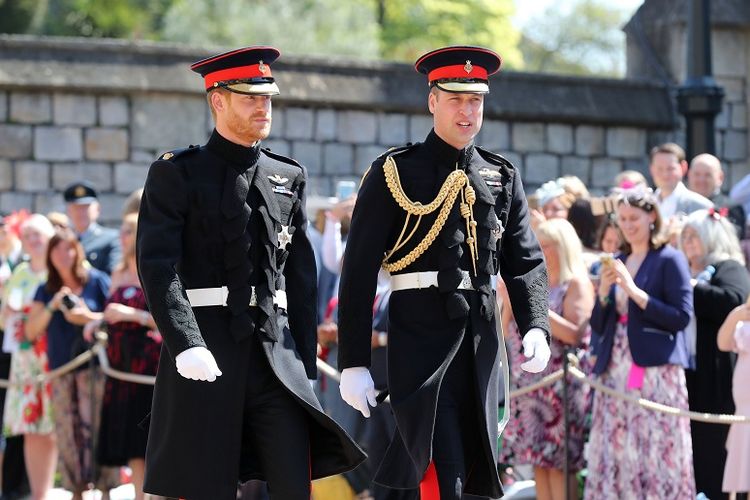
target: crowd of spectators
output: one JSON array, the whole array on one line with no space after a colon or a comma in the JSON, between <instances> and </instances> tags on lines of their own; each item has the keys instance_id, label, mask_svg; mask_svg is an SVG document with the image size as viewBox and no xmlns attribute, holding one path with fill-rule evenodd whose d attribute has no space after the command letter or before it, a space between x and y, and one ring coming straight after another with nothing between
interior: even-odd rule
<instances>
[{"instance_id":1,"label":"crowd of spectators","mask_svg":"<svg viewBox=\"0 0 750 500\"><path fill-rule=\"evenodd\" d=\"M545 256L549 278L552 361L543 373L531 374L518 369L523 359L519 334L501 280L497 284L504 336L510 358L512 390L532 384L562 367L563 357L572 352L587 375L616 391L687 411L718 414L742 413L748 400L732 381L749 347L743 320L750 319L750 310L745 304L750 294L750 277L745 256L745 204L750 205L750 181L741 181L731 196L725 195L720 161L711 154L696 155L689 166L682 148L672 142L654 147L649 154L648 177L634 169L619 173L606 193L591 195L581 180L571 175L551 180L529 194L530 221ZM567 483L571 499L582 493L588 498L694 498L701 492L711 499L729 498L729 493L748 491L750 435L743 427L700 422L655 411L594 390L571 378L567 381L569 424L565 429L562 380L510 401L510 421L502 437L499 468L510 486L513 480L513 466L531 465L533 469L537 499L563 499ZM344 200L315 199L311 205L312 233L318 243L321 319L319 338L321 357L335 366L337 278L355 196ZM339 403L337 385L322 375L317 388L324 406L374 457L358 477L350 475L330 480L337 486L317 487L323 498L418 498L416 491L386 491L363 479L374 475L379 447L388 442L394 430L387 404L378 407L383 413L366 421ZM386 366L379 354L387 349L387 322L378 319L377 312L387 306L388 275L379 278L373 329L373 377ZM566 435L569 478L564 477ZM726 336L723 343L717 336L725 320ZM585 482L574 476L585 469ZM387 388L383 374L378 389Z\"/></svg>"},{"instance_id":2,"label":"crowd of spectators","mask_svg":"<svg viewBox=\"0 0 750 500\"><path fill-rule=\"evenodd\" d=\"M112 369L155 376L161 341L143 297L135 265L135 235L140 191L133 194L125 205L120 231L97 224L100 210L96 189L87 182L78 182L65 189L66 213L30 214L22 210L1 218L0 237L2 300L3 353L10 358L8 369L0 375L11 383L3 398L4 473L2 498L23 498L29 493L34 500L47 498L58 474L59 485L72 493L74 500L82 500L84 492L94 487L102 491L102 498L109 498L109 490L121 484L124 478L121 468L126 466L139 500L145 498L141 490L147 432L138 425L150 410L153 386L107 379L95 360L71 368L70 362L89 349L97 331L108 332L107 354ZM47 373L53 376L42 382L37 378Z\"/></svg>"},{"instance_id":3,"label":"crowd of spectators","mask_svg":"<svg viewBox=\"0 0 750 500\"><path fill-rule=\"evenodd\" d=\"M518 369L522 358L520 338L501 280L496 285L503 332L511 363L511 388L519 388L538 381L561 366L570 352L588 375L614 390L684 410L721 414L750 414L750 396L736 381L747 375L750 347L750 274L747 266L746 209L750 207L750 181L742 179L725 195L721 162L710 154L697 155L689 165L680 146L669 143L653 147L649 160L650 181L636 170L619 173L608 192L594 197L579 178L568 176L551 180L529 195L530 220L548 265L552 359L543 374L531 374ZM145 301L134 262L139 192L126 202L119 232L98 225L99 205L95 188L82 181L65 190L67 213L31 214L21 210L0 219L0 320L4 331L0 369L12 383L3 398L4 498L29 491L34 499L45 499L59 470L60 484L80 500L84 491L95 486L105 494L123 480L121 467L126 467L140 500L147 432L138 425L149 411L153 387L107 378L93 361L42 382L29 380L65 365L90 347L97 331L108 332L107 356L113 369L154 376L162 343ZM656 412L568 379L569 425L564 427L563 380L511 400L511 420L502 438L499 466L509 484L514 480L511 466L532 465L538 499L564 499L566 483L572 499L580 493L576 473L585 469L584 498L694 498L700 491L713 500L750 490L750 431L745 427L703 423ZM315 482L316 499L417 499L418 491L389 491L371 482L395 427L387 400L366 419L341 401L336 381L321 374L315 389L323 406L369 453L370 460L352 473ZM314 197L308 200L309 230L318 265L318 357L336 367L338 280L356 193L339 199ZM381 271L374 305L372 373L378 391L387 389L386 364L389 275ZM265 498L263 486L243 487L243 498ZM566 460L571 477L563 477Z\"/></svg>"}]
</instances>

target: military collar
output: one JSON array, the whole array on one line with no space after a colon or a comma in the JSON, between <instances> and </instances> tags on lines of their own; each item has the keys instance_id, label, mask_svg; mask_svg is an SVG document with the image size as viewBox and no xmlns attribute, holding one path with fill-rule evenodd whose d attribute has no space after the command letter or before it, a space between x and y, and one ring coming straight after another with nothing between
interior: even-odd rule
<instances>
[{"instance_id":1,"label":"military collar","mask_svg":"<svg viewBox=\"0 0 750 500\"><path fill-rule=\"evenodd\" d=\"M436 166L445 168L454 169L457 162L460 168L465 168L470 163L474 150L474 146L473 142L461 150L457 149L446 142L435 133L433 128L428 135L424 143L430 153L434 158Z\"/></svg>"},{"instance_id":2,"label":"military collar","mask_svg":"<svg viewBox=\"0 0 750 500\"><path fill-rule=\"evenodd\" d=\"M243 146L230 141L225 138L214 129L212 134L206 146L210 150L229 162L240 173L245 171L256 163L260 154L260 142L251 147Z\"/></svg>"},{"instance_id":3,"label":"military collar","mask_svg":"<svg viewBox=\"0 0 750 500\"><path fill-rule=\"evenodd\" d=\"M100 226L95 222L91 222L87 228L83 232L78 235L79 241L93 235L98 234L100 231L101 226Z\"/></svg>"}]
</instances>

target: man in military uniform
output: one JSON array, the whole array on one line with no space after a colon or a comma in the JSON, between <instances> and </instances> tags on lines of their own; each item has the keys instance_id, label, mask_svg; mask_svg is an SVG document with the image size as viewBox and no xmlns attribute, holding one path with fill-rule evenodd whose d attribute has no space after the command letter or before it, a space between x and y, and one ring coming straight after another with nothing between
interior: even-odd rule
<instances>
[{"instance_id":1,"label":"man in military uniform","mask_svg":"<svg viewBox=\"0 0 750 500\"><path fill-rule=\"evenodd\" d=\"M427 75L430 88L428 104L435 123L425 142L392 149L373 162L360 187L344 258L339 301L339 367L343 369L340 389L343 398L367 417L376 397L369 371L372 306L377 272L381 266L392 274L388 337L388 383L397 430L376 475L376 482L395 488L421 488L421 499L459 499L463 493L494 498L503 495L497 471L499 336L495 326L495 294L491 280L499 271L508 288L516 320L524 335L525 370L539 373L549 360L546 271L539 245L529 226L529 214L518 171L504 158L472 144L482 125L484 95L489 91L488 76L498 70L502 61L493 51L476 47L448 47L428 53L417 61L416 70Z\"/></svg>"},{"instance_id":2,"label":"man in military uniform","mask_svg":"<svg viewBox=\"0 0 750 500\"><path fill-rule=\"evenodd\" d=\"M273 499L297 500L310 497L310 480L347 471L363 461L365 455L337 425L323 413L308 380L316 379L316 272L313 252L305 230L305 169L295 161L259 148L271 128L271 96L279 93L270 68L280 53L272 47L247 47L198 61L191 68L203 76L216 127L206 145L166 153L150 167L141 204L137 243L139 272L149 307L165 343L157 375L146 456L145 492L194 500L235 499L237 480L266 479Z\"/></svg>"},{"instance_id":3,"label":"man in military uniform","mask_svg":"<svg viewBox=\"0 0 750 500\"><path fill-rule=\"evenodd\" d=\"M66 205L67 214L82 245L87 259L92 266L110 275L113 269L121 260L121 248L118 230L100 226L97 222L100 212L100 207L96 190L91 184L85 181L73 183L66 188L63 194Z\"/></svg>"}]
</instances>

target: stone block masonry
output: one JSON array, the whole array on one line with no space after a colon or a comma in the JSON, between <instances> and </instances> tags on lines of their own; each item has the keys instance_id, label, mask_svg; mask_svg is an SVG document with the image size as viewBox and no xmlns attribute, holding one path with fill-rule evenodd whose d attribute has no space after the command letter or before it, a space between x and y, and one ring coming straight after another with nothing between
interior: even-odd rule
<instances>
[{"instance_id":1,"label":"stone block masonry","mask_svg":"<svg viewBox=\"0 0 750 500\"><path fill-rule=\"evenodd\" d=\"M102 192L102 220L112 226L119 222L122 202L131 191L143 186L150 162L163 152L205 142L213 126L200 79L188 70L190 63L209 54L199 50L164 44L107 40L54 39L0 36L0 56L4 70L0 74L0 209L23 208L43 212L64 209L61 192L69 182L87 178ZM595 191L606 189L616 173L629 166L646 167L651 138L680 136L668 86L640 81L592 79L504 72L491 80L492 93L486 97L484 124L476 143L504 155L519 168L527 193L558 175L577 175ZM432 117L427 110L427 88L409 64L284 57L273 68L282 92L273 102L273 128L264 145L276 152L294 157L309 168L309 194L329 196L338 179L359 179L373 160L390 147L423 140L432 127ZM734 84L733 98L726 108L719 137L734 178L746 171L747 157L745 79L731 74L727 80ZM46 81L34 77L54 66L57 78Z\"/></svg>"}]
</instances>

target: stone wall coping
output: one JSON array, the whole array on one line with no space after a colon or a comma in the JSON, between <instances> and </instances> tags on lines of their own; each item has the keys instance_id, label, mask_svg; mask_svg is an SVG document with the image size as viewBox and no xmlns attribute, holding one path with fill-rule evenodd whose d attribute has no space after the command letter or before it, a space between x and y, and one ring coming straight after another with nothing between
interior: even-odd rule
<instances>
[{"instance_id":1,"label":"stone wall coping","mask_svg":"<svg viewBox=\"0 0 750 500\"><path fill-rule=\"evenodd\" d=\"M77 93L126 94L146 92L197 95L203 94L199 77L187 69L191 62L226 49L201 49L180 44L128 40L2 35L0 39L0 89ZM492 92L485 103L485 116L492 119L630 126L652 129L673 129L676 125L676 117L667 86L647 80L591 78L506 71L491 80ZM305 56L285 56L276 65L276 76L283 94L274 99L281 105L407 113L426 113L427 86L423 76L415 73L411 64L337 57Z\"/></svg>"}]
</instances>

